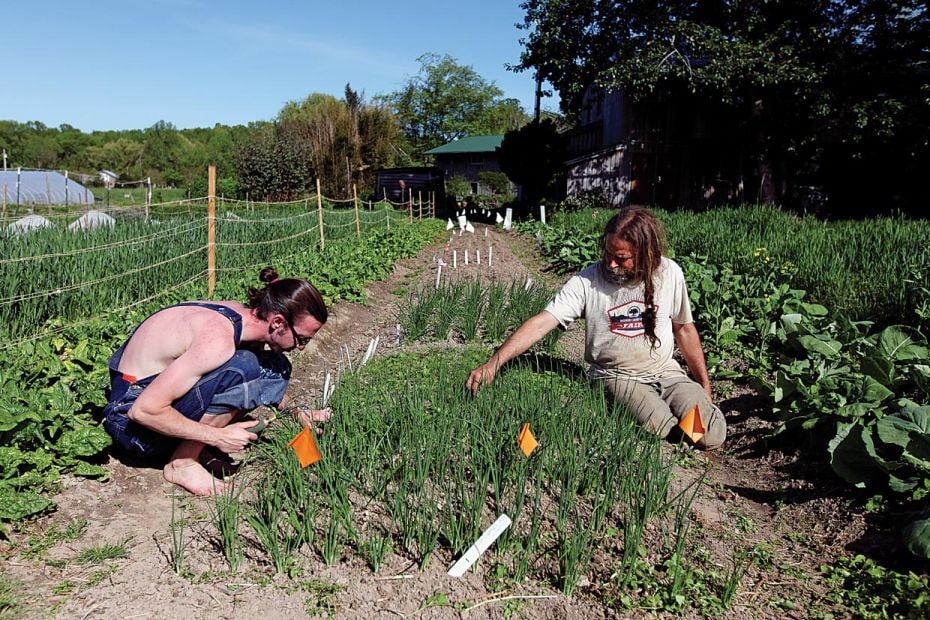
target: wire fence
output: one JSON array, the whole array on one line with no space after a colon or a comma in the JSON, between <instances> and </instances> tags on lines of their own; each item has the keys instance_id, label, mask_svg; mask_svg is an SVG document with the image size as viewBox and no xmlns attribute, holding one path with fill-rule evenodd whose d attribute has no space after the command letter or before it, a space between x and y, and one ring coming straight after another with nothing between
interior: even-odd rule
<instances>
[{"instance_id":1,"label":"wire fence","mask_svg":"<svg viewBox=\"0 0 930 620\"><path fill-rule=\"evenodd\" d=\"M267 266L309 250L322 251L327 241L349 240L434 215L432 202L393 204L383 201L366 209L356 201L333 201L317 195L310 199L278 203L262 203L218 198L212 218L205 198L114 209L110 220L97 220L83 228L69 228L67 222L80 212L62 213L40 226L20 227L0 219L0 350L8 349L108 314L120 312L185 288L205 297L213 281ZM214 243L210 243L209 227L215 229Z\"/></svg>"}]
</instances>

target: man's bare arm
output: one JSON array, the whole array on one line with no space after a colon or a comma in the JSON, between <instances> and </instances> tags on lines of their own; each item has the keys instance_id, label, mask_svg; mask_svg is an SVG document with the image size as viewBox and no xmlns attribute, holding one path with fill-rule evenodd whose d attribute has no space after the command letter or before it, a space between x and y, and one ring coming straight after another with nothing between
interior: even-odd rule
<instances>
[{"instance_id":1,"label":"man's bare arm","mask_svg":"<svg viewBox=\"0 0 930 620\"><path fill-rule=\"evenodd\" d=\"M244 429L253 422L233 424L223 428L212 427L189 419L172 407L171 403L190 391L200 378L227 362L235 352L227 321L223 320L200 331L194 338L187 350L170 364L138 397L129 413L130 419L161 434L186 440L192 440L217 447L227 453L241 450L258 436Z\"/></svg>"},{"instance_id":2,"label":"man's bare arm","mask_svg":"<svg viewBox=\"0 0 930 620\"><path fill-rule=\"evenodd\" d=\"M706 366L705 356L699 334L694 323L687 323L683 324L673 323L673 332L680 351L693 377L704 389L709 399L713 402L712 388Z\"/></svg>"},{"instance_id":3,"label":"man's bare arm","mask_svg":"<svg viewBox=\"0 0 930 620\"><path fill-rule=\"evenodd\" d=\"M491 383L502 365L525 352L552 330L558 326L558 321L550 312L542 311L526 321L515 330L489 359L486 363L471 371L465 387L475 393L483 386Z\"/></svg>"}]
</instances>

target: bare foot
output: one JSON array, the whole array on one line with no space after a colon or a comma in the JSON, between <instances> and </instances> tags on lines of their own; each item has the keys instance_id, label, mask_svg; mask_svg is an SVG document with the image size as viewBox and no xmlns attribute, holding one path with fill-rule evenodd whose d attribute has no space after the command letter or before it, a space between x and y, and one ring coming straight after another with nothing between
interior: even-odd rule
<instances>
[{"instance_id":1,"label":"bare foot","mask_svg":"<svg viewBox=\"0 0 930 620\"><path fill-rule=\"evenodd\" d=\"M163 474L166 480L187 490L195 495L206 496L222 493L225 489L225 484L211 475L199 462L178 459L170 462L164 467Z\"/></svg>"}]
</instances>

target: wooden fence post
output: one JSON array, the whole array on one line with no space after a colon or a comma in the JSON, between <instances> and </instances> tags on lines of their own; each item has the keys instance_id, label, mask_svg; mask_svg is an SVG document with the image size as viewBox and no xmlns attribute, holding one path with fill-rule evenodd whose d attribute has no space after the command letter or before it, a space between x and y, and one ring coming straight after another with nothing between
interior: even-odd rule
<instances>
[{"instance_id":1,"label":"wooden fence post","mask_svg":"<svg viewBox=\"0 0 930 620\"><path fill-rule=\"evenodd\" d=\"M423 191L418 191L418 219L422 220L423 216L422 192Z\"/></svg>"},{"instance_id":2,"label":"wooden fence post","mask_svg":"<svg viewBox=\"0 0 930 620\"><path fill-rule=\"evenodd\" d=\"M2 219L6 219L7 201L7 193L8 189L5 183L3 187L2 200Z\"/></svg>"},{"instance_id":3,"label":"wooden fence post","mask_svg":"<svg viewBox=\"0 0 930 620\"><path fill-rule=\"evenodd\" d=\"M412 214L413 208L413 193L412 188L409 190L408 213L408 220L411 224L413 220Z\"/></svg>"},{"instance_id":4,"label":"wooden fence post","mask_svg":"<svg viewBox=\"0 0 930 620\"><path fill-rule=\"evenodd\" d=\"M353 191L355 214L355 220L356 226L357 238L360 238L360 227L359 206L356 183L352 185Z\"/></svg>"},{"instance_id":5,"label":"wooden fence post","mask_svg":"<svg viewBox=\"0 0 930 620\"><path fill-rule=\"evenodd\" d=\"M323 224L322 199L321 188L321 184L318 177L316 180L317 197L320 234L320 245L321 253L325 248L325 242Z\"/></svg>"},{"instance_id":6,"label":"wooden fence post","mask_svg":"<svg viewBox=\"0 0 930 620\"><path fill-rule=\"evenodd\" d=\"M216 240L215 217L215 212L216 206L215 199L216 177L216 166L211 164L208 168L208 241L207 245L208 255L208 299L213 297L216 283L216 267L215 244Z\"/></svg>"}]
</instances>

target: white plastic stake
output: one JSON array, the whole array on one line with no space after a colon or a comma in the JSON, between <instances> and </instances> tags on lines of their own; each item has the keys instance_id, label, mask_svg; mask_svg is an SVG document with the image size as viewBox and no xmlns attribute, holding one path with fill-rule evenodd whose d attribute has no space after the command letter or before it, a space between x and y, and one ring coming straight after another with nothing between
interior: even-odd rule
<instances>
[{"instance_id":1,"label":"white plastic stake","mask_svg":"<svg viewBox=\"0 0 930 620\"><path fill-rule=\"evenodd\" d=\"M495 522L490 527L486 529L478 539L461 557L449 570L448 575L452 577L460 577L464 575L478 559L497 539L512 523L511 519L505 514L501 514Z\"/></svg>"},{"instance_id":2,"label":"white plastic stake","mask_svg":"<svg viewBox=\"0 0 930 620\"><path fill-rule=\"evenodd\" d=\"M453 268L456 269L457 269L457 250L453 250Z\"/></svg>"},{"instance_id":3,"label":"white plastic stake","mask_svg":"<svg viewBox=\"0 0 930 620\"><path fill-rule=\"evenodd\" d=\"M439 265L437 269L435 288L438 289L439 287L442 270L442 265Z\"/></svg>"},{"instance_id":4,"label":"white plastic stake","mask_svg":"<svg viewBox=\"0 0 930 620\"><path fill-rule=\"evenodd\" d=\"M546 225L546 220L545 205L541 205L539 206L540 214L540 220L543 225Z\"/></svg>"},{"instance_id":5,"label":"white plastic stake","mask_svg":"<svg viewBox=\"0 0 930 620\"><path fill-rule=\"evenodd\" d=\"M478 250L476 250L476 263L480 265L481 264L480 249Z\"/></svg>"},{"instance_id":6,"label":"white plastic stake","mask_svg":"<svg viewBox=\"0 0 930 620\"><path fill-rule=\"evenodd\" d=\"M400 345L402 332L401 326L398 322L395 326L396 344Z\"/></svg>"},{"instance_id":7,"label":"white plastic stake","mask_svg":"<svg viewBox=\"0 0 930 620\"><path fill-rule=\"evenodd\" d=\"M492 255L493 257L492 250L492 246L488 245L488 267L490 268L492 265Z\"/></svg>"},{"instance_id":8,"label":"white plastic stake","mask_svg":"<svg viewBox=\"0 0 930 620\"><path fill-rule=\"evenodd\" d=\"M329 372L326 373L323 390L322 405L324 409L327 406L330 392L331 376Z\"/></svg>"},{"instance_id":9,"label":"white plastic stake","mask_svg":"<svg viewBox=\"0 0 930 620\"><path fill-rule=\"evenodd\" d=\"M465 251L464 258L464 264L467 265L469 264L469 256L467 248Z\"/></svg>"},{"instance_id":10,"label":"white plastic stake","mask_svg":"<svg viewBox=\"0 0 930 620\"><path fill-rule=\"evenodd\" d=\"M484 232L484 236L487 237L488 235L488 229L489 228L485 227Z\"/></svg>"}]
</instances>

